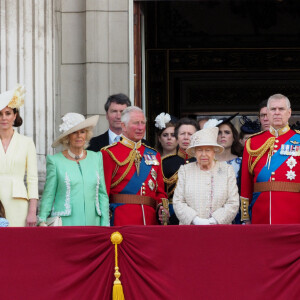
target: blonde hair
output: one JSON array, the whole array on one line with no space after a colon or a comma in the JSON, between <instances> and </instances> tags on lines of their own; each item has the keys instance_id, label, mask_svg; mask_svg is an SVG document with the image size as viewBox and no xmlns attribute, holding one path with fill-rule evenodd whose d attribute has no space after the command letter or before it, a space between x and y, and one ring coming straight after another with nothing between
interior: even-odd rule
<instances>
[{"instance_id":1,"label":"blonde hair","mask_svg":"<svg viewBox=\"0 0 300 300\"><path fill-rule=\"evenodd\" d=\"M85 130L86 130L86 140L84 145L84 149L85 149L89 146L89 142L93 136L93 127L82 128ZM65 150L69 149L70 146L69 135L73 133L70 133L70 134L64 137L60 140L60 144L62 144L63 148L63 150Z\"/></svg>"}]
</instances>

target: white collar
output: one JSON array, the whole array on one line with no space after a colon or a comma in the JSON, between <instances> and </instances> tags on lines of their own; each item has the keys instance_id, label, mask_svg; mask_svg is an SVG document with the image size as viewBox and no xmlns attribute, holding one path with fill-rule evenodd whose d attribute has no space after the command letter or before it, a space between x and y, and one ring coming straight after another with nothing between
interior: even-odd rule
<instances>
[{"instance_id":1,"label":"white collar","mask_svg":"<svg viewBox=\"0 0 300 300\"><path fill-rule=\"evenodd\" d=\"M110 145L111 144L115 142L115 140L116 136L120 136L118 135L109 129L108 128L109 140Z\"/></svg>"}]
</instances>

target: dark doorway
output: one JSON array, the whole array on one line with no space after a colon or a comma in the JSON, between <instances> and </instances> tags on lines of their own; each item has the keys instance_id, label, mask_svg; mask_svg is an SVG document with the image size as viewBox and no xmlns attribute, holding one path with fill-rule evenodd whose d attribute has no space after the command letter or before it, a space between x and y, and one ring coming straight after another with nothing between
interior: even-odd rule
<instances>
[{"instance_id":1,"label":"dark doorway","mask_svg":"<svg viewBox=\"0 0 300 300\"><path fill-rule=\"evenodd\" d=\"M283 93L291 99L293 111L300 111L300 1L292 0L226 0L210 0L208 1L144 1L139 3L145 16L146 83L147 114L149 121L153 121L156 115L163 111L168 112L178 117L204 114L241 112L247 114L257 112L258 103L276 93Z\"/></svg>"}]
</instances>

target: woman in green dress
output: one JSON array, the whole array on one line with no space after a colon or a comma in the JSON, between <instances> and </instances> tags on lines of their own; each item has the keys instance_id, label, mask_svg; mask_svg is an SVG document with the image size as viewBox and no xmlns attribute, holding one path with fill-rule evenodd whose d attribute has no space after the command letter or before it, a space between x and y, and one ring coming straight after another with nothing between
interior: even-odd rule
<instances>
[{"instance_id":1,"label":"woman in green dress","mask_svg":"<svg viewBox=\"0 0 300 300\"><path fill-rule=\"evenodd\" d=\"M63 151L56 154L47 156L47 176L44 190L40 205L39 214L39 222L40 226L45 226L48 217L61 217L63 226L109 226L109 202L106 190L104 177L102 156L101 152L96 152L85 150L92 135L92 129L97 123L99 116L95 116L85 119L83 115L75 113L68 113L62 118L63 122L60 126L61 134L51 146L55 148L61 144L63 147Z\"/></svg>"}]
</instances>

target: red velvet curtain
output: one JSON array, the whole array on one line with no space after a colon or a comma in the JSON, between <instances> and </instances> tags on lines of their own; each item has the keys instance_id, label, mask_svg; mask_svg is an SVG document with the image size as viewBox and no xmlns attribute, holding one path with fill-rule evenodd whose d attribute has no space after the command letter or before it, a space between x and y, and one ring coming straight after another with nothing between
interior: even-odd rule
<instances>
[{"instance_id":1,"label":"red velvet curtain","mask_svg":"<svg viewBox=\"0 0 300 300\"><path fill-rule=\"evenodd\" d=\"M25 228L0 228L1 243L0 250L0 299L111 299L114 276L114 247L110 241L110 234L118 230L123 236L123 241L118 248L120 270L125 299L214 299L299 299L300 289L300 225L275 225L219 226L132 226L104 228L99 227Z\"/></svg>"}]
</instances>

